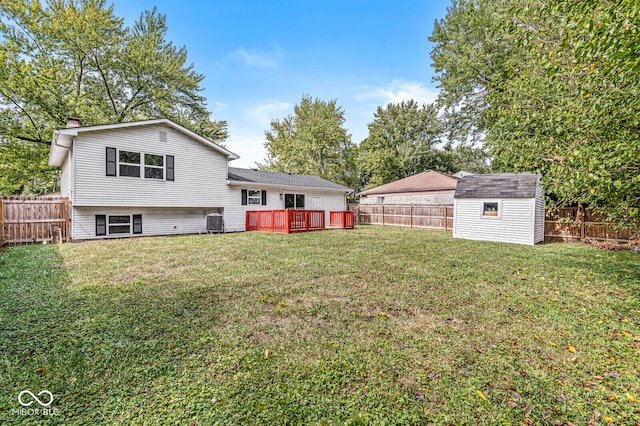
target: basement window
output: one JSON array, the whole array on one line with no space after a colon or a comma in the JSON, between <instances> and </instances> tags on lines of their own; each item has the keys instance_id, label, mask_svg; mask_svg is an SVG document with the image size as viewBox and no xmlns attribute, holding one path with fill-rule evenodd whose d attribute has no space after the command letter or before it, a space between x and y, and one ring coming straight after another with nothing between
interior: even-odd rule
<instances>
[{"instance_id":1,"label":"basement window","mask_svg":"<svg viewBox=\"0 0 640 426\"><path fill-rule=\"evenodd\" d=\"M142 234L142 215L138 214L132 215L96 215L96 236L126 234Z\"/></svg>"}]
</instances>

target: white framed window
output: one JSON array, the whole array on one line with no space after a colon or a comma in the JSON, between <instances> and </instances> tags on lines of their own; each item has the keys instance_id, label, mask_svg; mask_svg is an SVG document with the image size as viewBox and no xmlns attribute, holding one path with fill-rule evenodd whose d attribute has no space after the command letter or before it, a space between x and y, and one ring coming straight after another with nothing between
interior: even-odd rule
<instances>
[{"instance_id":1,"label":"white framed window","mask_svg":"<svg viewBox=\"0 0 640 426\"><path fill-rule=\"evenodd\" d=\"M146 179L157 179L164 180L164 155L144 154L144 155L144 174Z\"/></svg>"},{"instance_id":2,"label":"white framed window","mask_svg":"<svg viewBox=\"0 0 640 426\"><path fill-rule=\"evenodd\" d=\"M497 200L492 200L490 201L486 201L482 202L482 210L481 215L485 218L496 218L496 219L501 217L501 202Z\"/></svg>"},{"instance_id":3,"label":"white framed window","mask_svg":"<svg viewBox=\"0 0 640 426\"><path fill-rule=\"evenodd\" d=\"M259 190L241 189L241 199L242 205L267 205L267 190Z\"/></svg>"},{"instance_id":4,"label":"white framed window","mask_svg":"<svg viewBox=\"0 0 640 426\"><path fill-rule=\"evenodd\" d=\"M131 215L95 215L96 231L96 236L138 234L142 234L142 215L138 214Z\"/></svg>"},{"instance_id":5,"label":"white framed window","mask_svg":"<svg viewBox=\"0 0 640 426\"><path fill-rule=\"evenodd\" d=\"M175 160L173 155L164 155L130 151L107 147L106 150L106 176L133 177L138 178L159 180L174 181Z\"/></svg>"},{"instance_id":6,"label":"white framed window","mask_svg":"<svg viewBox=\"0 0 640 426\"><path fill-rule=\"evenodd\" d=\"M123 150L119 150L118 155L118 162L119 176L137 177L141 177L140 171L140 167L141 157L140 153L127 151Z\"/></svg>"},{"instance_id":7,"label":"white framed window","mask_svg":"<svg viewBox=\"0 0 640 426\"><path fill-rule=\"evenodd\" d=\"M247 199L248 205L261 205L262 201L262 191L260 190L247 190Z\"/></svg>"}]
</instances>

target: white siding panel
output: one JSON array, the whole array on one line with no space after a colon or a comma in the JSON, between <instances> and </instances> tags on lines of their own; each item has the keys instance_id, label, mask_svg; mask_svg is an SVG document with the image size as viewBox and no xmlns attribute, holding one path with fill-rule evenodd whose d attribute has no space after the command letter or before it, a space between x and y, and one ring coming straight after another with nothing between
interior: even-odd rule
<instances>
[{"instance_id":1,"label":"white siding panel","mask_svg":"<svg viewBox=\"0 0 640 426\"><path fill-rule=\"evenodd\" d=\"M76 240L115 238L138 236L168 235L197 233L206 232L206 213L221 212L215 208L152 208L128 207L107 207L76 207L74 210L72 238ZM143 233L135 235L95 236L95 216L100 214L111 215L126 215L141 214Z\"/></svg>"},{"instance_id":2,"label":"white siding panel","mask_svg":"<svg viewBox=\"0 0 640 426\"><path fill-rule=\"evenodd\" d=\"M83 133L75 139L74 147L76 159L76 183L75 206L155 206L160 207L173 206L192 207L222 205L227 195L227 159L224 155L170 127L162 125L153 125L104 131ZM106 146L126 150L161 155L173 155L175 159L175 181L171 181L126 177L115 177L105 176ZM160 142L160 131L167 132L167 142Z\"/></svg>"},{"instance_id":3,"label":"white siding panel","mask_svg":"<svg viewBox=\"0 0 640 426\"><path fill-rule=\"evenodd\" d=\"M498 218L482 216L483 199L456 199L454 217L454 238L526 244L533 245L533 225L532 220L533 216L531 199L509 199L501 200L501 216Z\"/></svg>"}]
</instances>

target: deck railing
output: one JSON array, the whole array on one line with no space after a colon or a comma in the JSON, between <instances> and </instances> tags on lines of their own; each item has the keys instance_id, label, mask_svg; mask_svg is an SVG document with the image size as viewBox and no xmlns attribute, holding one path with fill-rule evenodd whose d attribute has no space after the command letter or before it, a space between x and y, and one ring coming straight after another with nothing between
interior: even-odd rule
<instances>
[{"instance_id":1,"label":"deck railing","mask_svg":"<svg viewBox=\"0 0 640 426\"><path fill-rule=\"evenodd\" d=\"M330 228L354 229L354 211L330 211Z\"/></svg>"},{"instance_id":2,"label":"deck railing","mask_svg":"<svg viewBox=\"0 0 640 426\"><path fill-rule=\"evenodd\" d=\"M254 230L272 232L290 233L315 231L325 229L325 211L321 210L296 210L288 209L284 210L268 210L246 211L246 231Z\"/></svg>"}]
</instances>

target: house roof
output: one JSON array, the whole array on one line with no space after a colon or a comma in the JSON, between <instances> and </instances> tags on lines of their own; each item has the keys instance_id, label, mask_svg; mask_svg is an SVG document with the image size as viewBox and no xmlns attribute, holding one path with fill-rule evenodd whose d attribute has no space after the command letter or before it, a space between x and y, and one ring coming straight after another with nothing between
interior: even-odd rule
<instances>
[{"instance_id":1,"label":"house roof","mask_svg":"<svg viewBox=\"0 0 640 426\"><path fill-rule=\"evenodd\" d=\"M468 175L459 180L454 198L458 199L463 198L535 198L536 187L541 177L540 175L533 174L529 172L521 173L508 173L496 174L474 175Z\"/></svg>"},{"instance_id":2,"label":"house roof","mask_svg":"<svg viewBox=\"0 0 640 426\"><path fill-rule=\"evenodd\" d=\"M49 158L49 166L61 166L64 160L66 151L71 145L74 137L81 133L142 126L146 126L162 124L170 127L210 147L226 156L230 161L239 158L239 156L215 143L180 125L166 118L148 120L90 126L64 128L54 131Z\"/></svg>"},{"instance_id":3,"label":"house roof","mask_svg":"<svg viewBox=\"0 0 640 426\"><path fill-rule=\"evenodd\" d=\"M265 171L261 170L229 167L228 172L228 178L230 183L252 183L264 185L285 186L302 187L317 188L343 191L348 193L351 189L333 182L313 176L293 174L289 173Z\"/></svg>"},{"instance_id":4,"label":"house roof","mask_svg":"<svg viewBox=\"0 0 640 426\"><path fill-rule=\"evenodd\" d=\"M427 170L427 171L402 179L383 185L360 192L361 196L380 194L415 192L451 190L455 190L458 180L458 178L437 171Z\"/></svg>"}]
</instances>

